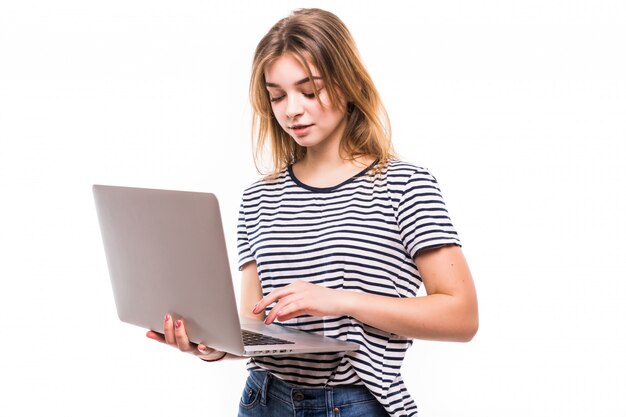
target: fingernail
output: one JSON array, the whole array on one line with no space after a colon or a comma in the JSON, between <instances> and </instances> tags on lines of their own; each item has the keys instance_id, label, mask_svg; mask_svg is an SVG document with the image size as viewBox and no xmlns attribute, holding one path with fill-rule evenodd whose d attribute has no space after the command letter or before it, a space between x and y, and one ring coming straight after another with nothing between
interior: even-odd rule
<instances>
[{"instance_id":1,"label":"fingernail","mask_svg":"<svg viewBox=\"0 0 626 417\"><path fill-rule=\"evenodd\" d=\"M182 321L180 320L176 320L175 322L175 326L176 328L180 328L180 327L182 323Z\"/></svg>"},{"instance_id":2,"label":"fingernail","mask_svg":"<svg viewBox=\"0 0 626 417\"><path fill-rule=\"evenodd\" d=\"M253 308L252 312L254 313L258 312L255 310L257 310L257 306L258 306L260 301L256 303Z\"/></svg>"},{"instance_id":3,"label":"fingernail","mask_svg":"<svg viewBox=\"0 0 626 417\"><path fill-rule=\"evenodd\" d=\"M207 352L207 348L205 346L199 345L198 348L201 352Z\"/></svg>"},{"instance_id":4,"label":"fingernail","mask_svg":"<svg viewBox=\"0 0 626 417\"><path fill-rule=\"evenodd\" d=\"M164 319L166 322L169 321L170 317L170 315L168 314L166 314Z\"/></svg>"}]
</instances>

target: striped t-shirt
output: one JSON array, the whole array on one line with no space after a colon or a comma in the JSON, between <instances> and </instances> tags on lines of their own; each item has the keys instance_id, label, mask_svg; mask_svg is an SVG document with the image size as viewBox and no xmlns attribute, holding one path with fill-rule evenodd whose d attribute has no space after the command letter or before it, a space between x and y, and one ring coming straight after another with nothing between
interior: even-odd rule
<instances>
[{"instance_id":1,"label":"striped t-shirt","mask_svg":"<svg viewBox=\"0 0 626 417\"><path fill-rule=\"evenodd\" d=\"M326 188L316 188L300 183L289 166L275 179L258 181L244 191L239 217L238 232L239 266L255 260L264 295L299 279L330 288L404 298L416 296L422 280L413 260L416 254L424 250L445 245L459 245L458 236L450 220L436 180L426 169L398 160L392 160L379 172L373 175L369 168L337 186ZM392 417L417 415L417 407L405 388L400 371L405 352L412 343L410 339L371 327L348 316L332 317L303 316L281 323L286 326L360 344L360 350L346 353L326 353L260 357L249 360L248 369L263 369L284 380L302 386L333 386L364 383Z\"/></svg>"}]
</instances>

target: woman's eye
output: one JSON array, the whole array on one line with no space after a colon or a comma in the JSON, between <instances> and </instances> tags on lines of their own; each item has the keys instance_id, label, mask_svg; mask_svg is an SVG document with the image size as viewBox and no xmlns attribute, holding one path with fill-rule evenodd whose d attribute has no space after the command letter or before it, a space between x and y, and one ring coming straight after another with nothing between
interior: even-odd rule
<instances>
[{"instance_id":1,"label":"woman's eye","mask_svg":"<svg viewBox=\"0 0 626 417\"><path fill-rule=\"evenodd\" d=\"M316 93L318 96L323 88L322 86L321 88L320 88L313 92L305 92L301 93L307 98L312 99L316 97Z\"/></svg>"},{"instance_id":2,"label":"woman's eye","mask_svg":"<svg viewBox=\"0 0 626 417\"><path fill-rule=\"evenodd\" d=\"M270 101L273 103L273 102L277 102L281 100L283 97L284 99L284 95L276 97L270 97Z\"/></svg>"}]
</instances>

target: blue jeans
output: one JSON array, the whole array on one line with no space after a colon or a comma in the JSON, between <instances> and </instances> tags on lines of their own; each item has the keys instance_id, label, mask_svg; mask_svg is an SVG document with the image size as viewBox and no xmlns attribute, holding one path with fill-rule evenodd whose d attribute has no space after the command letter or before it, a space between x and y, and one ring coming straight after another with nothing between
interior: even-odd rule
<instances>
[{"instance_id":1,"label":"blue jeans","mask_svg":"<svg viewBox=\"0 0 626 417\"><path fill-rule=\"evenodd\" d=\"M240 402L238 417L384 417L388 417L386 411L365 386L355 385L336 387L312 388L295 386L281 380L264 371L250 371Z\"/></svg>"}]
</instances>

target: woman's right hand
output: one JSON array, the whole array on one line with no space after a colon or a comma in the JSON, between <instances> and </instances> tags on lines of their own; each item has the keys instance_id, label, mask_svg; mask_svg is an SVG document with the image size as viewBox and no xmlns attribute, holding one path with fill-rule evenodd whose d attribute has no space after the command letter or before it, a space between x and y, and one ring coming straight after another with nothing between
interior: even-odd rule
<instances>
[{"instance_id":1,"label":"woman's right hand","mask_svg":"<svg viewBox=\"0 0 626 417\"><path fill-rule=\"evenodd\" d=\"M166 314L164 321L164 333L160 334L151 330L145 334L149 338L176 348L183 352L196 356L205 361L218 361L226 357L227 353L216 350L202 344L196 344L189 341L184 325L183 319L173 320L169 314Z\"/></svg>"}]
</instances>

